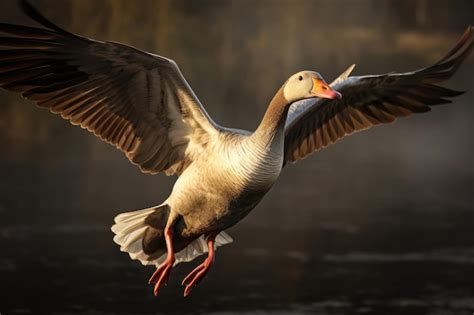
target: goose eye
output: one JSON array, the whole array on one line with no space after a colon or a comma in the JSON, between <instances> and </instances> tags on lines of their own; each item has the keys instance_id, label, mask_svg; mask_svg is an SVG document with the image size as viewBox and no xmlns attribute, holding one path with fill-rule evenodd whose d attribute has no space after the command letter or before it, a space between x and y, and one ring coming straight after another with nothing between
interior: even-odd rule
<instances>
[{"instance_id":1,"label":"goose eye","mask_svg":"<svg viewBox=\"0 0 474 315\"><path fill-rule=\"evenodd\" d=\"M302 75L301 77L300 75L298 78L299 81L302 81L303 79Z\"/></svg>"}]
</instances>

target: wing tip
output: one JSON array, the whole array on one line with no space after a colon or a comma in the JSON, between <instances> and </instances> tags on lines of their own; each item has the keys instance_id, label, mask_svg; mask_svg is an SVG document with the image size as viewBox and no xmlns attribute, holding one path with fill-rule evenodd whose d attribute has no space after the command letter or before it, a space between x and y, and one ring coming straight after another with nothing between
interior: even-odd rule
<instances>
[{"instance_id":1,"label":"wing tip","mask_svg":"<svg viewBox=\"0 0 474 315\"><path fill-rule=\"evenodd\" d=\"M352 64L343 72L330 84L331 86L347 79L350 75L354 69L356 65L357 64Z\"/></svg>"},{"instance_id":2,"label":"wing tip","mask_svg":"<svg viewBox=\"0 0 474 315\"><path fill-rule=\"evenodd\" d=\"M349 71L349 74L353 71L356 66L355 62L353 65L352 63L351 67L350 65L346 71Z\"/></svg>"},{"instance_id":3,"label":"wing tip","mask_svg":"<svg viewBox=\"0 0 474 315\"><path fill-rule=\"evenodd\" d=\"M340 78L345 80L346 79L348 78L353 71L356 66L356 64L355 63L351 65L341 74Z\"/></svg>"},{"instance_id":4,"label":"wing tip","mask_svg":"<svg viewBox=\"0 0 474 315\"><path fill-rule=\"evenodd\" d=\"M442 63L452 58L455 59L459 58L463 55L466 54L471 50L473 42L473 31L474 29L472 25L469 25L466 29L463 34L452 49L436 64L438 64Z\"/></svg>"},{"instance_id":5,"label":"wing tip","mask_svg":"<svg viewBox=\"0 0 474 315\"><path fill-rule=\"evenodd\" d=\"M435 64L429 67L420 70L418 73L422 75L422 81L425 83L440 83L449 80L457 71L461 65L469 55L474 45L473 27L469 25L461 37L449 52Z\"/></svg>"},{"instance_id":6,"label":"wing tip","mask_svg":"<svg viewBox=\"0 0 474 315\"><path fill-rule=\"evenodd\" d=\"M61 34L71 36L77 36L69 32L58 26L49 20L42 14L39 11L29 0L19 0L19 6L24 13L30 18L45 27L51 30L53 30Z\"/></svg>"}]
</instances>

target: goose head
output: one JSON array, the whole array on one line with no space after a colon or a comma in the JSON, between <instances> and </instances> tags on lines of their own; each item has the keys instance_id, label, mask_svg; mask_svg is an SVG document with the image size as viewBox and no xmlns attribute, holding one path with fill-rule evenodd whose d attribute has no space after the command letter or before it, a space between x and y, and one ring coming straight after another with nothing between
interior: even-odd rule
<instances>
[{"instance_id":1,"label":"goose head","mask_svg":"<svg viewBox=\"0 0 474 315\"><path fill-rule=\"evenodd\" d=\"M291 76L286 82L283 88L283 95L289 104L303 99L319 97L319 98L336 99L342 99L342 94L332 89L325 81L319 73L312 71L301 71Z\"/></svg>"}]
</instances>

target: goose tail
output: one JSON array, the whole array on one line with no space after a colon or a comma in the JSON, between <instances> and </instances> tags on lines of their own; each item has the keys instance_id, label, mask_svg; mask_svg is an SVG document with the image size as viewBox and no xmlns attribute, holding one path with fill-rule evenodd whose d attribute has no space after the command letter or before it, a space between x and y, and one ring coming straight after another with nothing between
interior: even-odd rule
<instances>
[{"instance_id":1,"label":"goose tail","mask_svg":"<svg viewBox=\"0 0 474 315\"><path fill-rule=\"evenodd\" d=\"M165 204L136 211L122 213L115 217L115 224L110 228L115 235L113 239L120 247L120 250L128 253L131 259L138 260L144 265L153 265L158 266L165 261L167 255L164 234L164 230L170 211L169 206ZM176 239L179 251L175 255L175 265L181 262L191 261L195 258L208 252L207 243L203 235L190 241L186 241L176 234ZM215 239L215 248L233 242L232 238L226 232L220 232ZM185 246L179 246L180 242L184 242Z\"/></svg>"}]
</instances>

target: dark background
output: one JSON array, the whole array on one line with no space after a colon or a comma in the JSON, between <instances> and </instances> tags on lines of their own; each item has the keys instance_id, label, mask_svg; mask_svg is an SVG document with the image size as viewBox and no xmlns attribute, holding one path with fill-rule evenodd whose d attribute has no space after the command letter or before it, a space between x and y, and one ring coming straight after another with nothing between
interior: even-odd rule
<instances>
[{"instance_id":1,"label":"dark background","mask_svg":"<svg viewBox=\"0 0 474 315\"><path fill-rule=\"evenodd\" d=\"M284 170L279 180L260 205L244 220L228 232L236 242L218 250L215 268L189 298L183 299L179 282L202 258L174 268L169 285L156 299L146 283L153 269L132 261L112 241L111 222L117 213L157 205L169 195L174 177L142 175L121 153L92 136L11 93L0 91L0 314L28 314L390 314L471 315L474 310L473 107L473 59L471 55L447 86L468 91L451 105L435 107L433 111L354 135ZM33 2L50 19L69 30L95 39L119 41L175 59L211 116L222 125L252 130L256 127L274 93L291 74L303 69L319 71L329 82L352 63L357 63L355 75L413 70L433 63L451 48L468 25L474 22L474 1L381 1L377 0L345 1L204 1L47 0ZM13 1L1 1L0 21L31 25Z\"/></svg>"}]
</instances>

